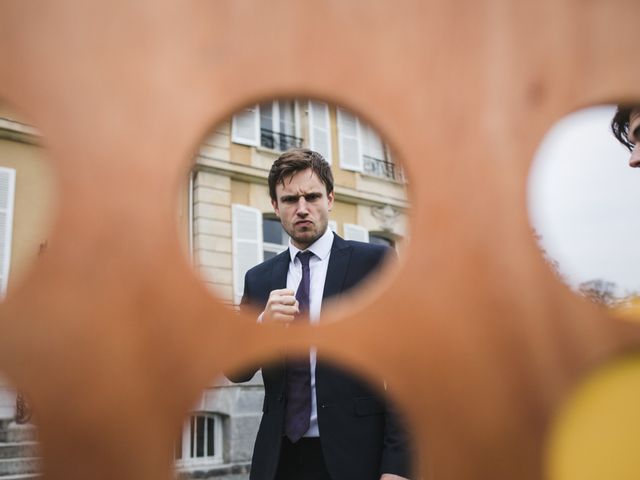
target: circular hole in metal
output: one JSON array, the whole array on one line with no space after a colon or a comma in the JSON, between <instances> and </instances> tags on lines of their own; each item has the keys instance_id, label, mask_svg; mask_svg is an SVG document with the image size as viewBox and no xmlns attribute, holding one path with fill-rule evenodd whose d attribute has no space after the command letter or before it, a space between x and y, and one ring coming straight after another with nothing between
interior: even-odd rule
<instances>
[{"instance_id":1,"label":"circular hole in metal","mask_svg":"<svg viewBox=\"0 0 640 480\"><path fill-rule=\"evenodd\" d=\"M387 142L374 127L347 109L321 101L299 99L271 99L242 109L215 127L200 146L184 197L185 214L183 224L193 265L216 296L232 307L240 304L245 290L245 275L252 268L275 257L288 249L291 235L301 235L291 243L300 247L308 246L325 232L329 235L329 249L333 240L332 231L346 240L386 246L401 255L408 233L408 201L405 173ZM281 198L273 198L268 183L269 172L274 162L286 152L297 149L308 149L320 154L330 166L334 182L331 192L314 172L313 183L324 197L314 212L309 212L310 223L300 226L296 224L298 217L283 204ZM274 286L295 290L298 285L289 285L284 275ZM290 186L291 176L285 176L285 182L276 184L275 191Z\"/></svg>"},{"instance_id":2,"label":"circular hole in metal","mask_svg":"<svg viewBox=\"0 0 640 480\"><path fill-rule=\"evenodd\" d=\"M233 473L237 479L247 479L253 468L269 479L284 465L293 462L300 468L298 455L307 455L308 449L317 456L320 451L323 462L315 462L308 466L308 474L319 475L326 469L334 479L346 474L350 478L379 478L385 473L398 475L402 478L416 478L417 464L415 441L404 416L388 394L389 385L381 378L372 381L349 369L313 357L313 371L316 379L312 386L308 428L301 438L291 443L286 419L289 402L287 394L271 387L266 393L263 384L284 373L289 364L303 359L288 359L286 365L283 361L268 362L260 369L230 375L236 381L245 374L243 383L235 383L224 377L220 378L199 395L177 430L173 445L174 468L180 479L224 476ZM305 470L298 470L299 478L312 478L304 476Z\"/></svg>"},{"instance_id":3,"label":"circular hole in metal","mask_svg":"<svg viewBox=\"0 0 640 480\"><path fill-rule=\"evenodd\" d=\"M640 110L634 110L633 106L623 106L627 121L632 120L626 127L630 140L628 145L623 144L625 133L619 139L614 136L611 125L617 111L616 105L601 105L574 112L557 122L545 137L535 157L529 179L528 202L531 222L546 260L563 281L579 294L624 316L640 317L640 253L636 245L640 232L640 218L636 212L640 196L640 169L630 168L640 163L637 150L633 150L633 131L640 135Z\"/></svg>"}]
</instances>

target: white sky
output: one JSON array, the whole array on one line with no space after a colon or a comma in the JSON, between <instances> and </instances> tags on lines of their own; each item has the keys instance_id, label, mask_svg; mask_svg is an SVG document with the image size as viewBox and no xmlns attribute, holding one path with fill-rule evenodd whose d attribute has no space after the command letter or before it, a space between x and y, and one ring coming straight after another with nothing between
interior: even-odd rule
<instances>
[{"instance_id":1,"label":"white sky","mask_svg":"<svg viewBox=\"0 0 640 480\"><path fill-rule=\"evenodd\" d=\"M551 257L559 262L561 272L573 287L584 281L602 279L616 283L619 294L640 290L640 183L640 169L633 169L628 166L629 152L612 136L609 125L616 107L600 106L579 111L564 118L548 132L535 157L529 179L528 204L531 224L542 237L541 243Z\"/></svg>"}]
</instances>

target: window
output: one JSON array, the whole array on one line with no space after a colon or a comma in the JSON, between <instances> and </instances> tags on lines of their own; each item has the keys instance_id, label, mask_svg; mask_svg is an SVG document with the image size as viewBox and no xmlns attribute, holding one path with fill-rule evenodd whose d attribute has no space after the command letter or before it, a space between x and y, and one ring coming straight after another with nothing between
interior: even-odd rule
<instances>
[{"instance_id":1,"label":"window","mask_svg":"<svg viewBox=\"0 0 640 480\"><path fill-rule=\"evenodd\" d=\"M0 167L0 300L4 297L6 291L10 266L13 218L14 196L15 187L16 171L10 168Z\"/></svg>"},{"instance_id":2,"label":"window","mask_svg":"<svg viewBox=\"0 0 640 480\"><path fill-rule=\"evenodd\" d=\"M232 247L233 283L234 303L239 305L244 289L244 276L249 269L265 260L273 257L288 248L289 237L282 227L279 220L272 214L263 214L259 209L238 204L232 204ZM366 234L368 242L368 234L365 228L354 225L354 239L361 239ZM335 221L329 221L328 226L332 231L336 231L337 225ZM345 233L348 227L345 224Z\"/></svg>"},{"instance_id":3,"label":"window","mask_svg":"<svg viewBox=\"0 0 640 480\"><path fill-rule=\"evenodd\" d=\"M368 243L369 241L369 233L366 228L358 225L345 223L343 226L344 238L347 240L353 240Z\"/></svg>"},{"instance_id":4,"label":"window","mask_svg":"<svg viewBox=\"0 0 640 480\"><path fill-rule=\"evenodd\" d=\"M297 119L298 114L296 102L280 100L260 104L245 109L232 117L232 142L254 146L258 146L279 151L283 151L296 147L302 147L302 140L299 136L299 127Z\"/></svg>"},{"instance_id":5,"label":"window","mask_svg":"<svg viewBox=\"0 0 640 480\"><path fill-rule=\"evenodd\" d=\"M282 227L279 220L273 216L264 216L260 210L235 203L232 207L232 240L234 292L234 303L239 305L244 289L244 276L249 269L265 260L274 257L288 247L288 236Z\"/></svg>"},{"instance_id":6,"label":"window","mask_svg":"<svg viewBox=\"0 0 640 480\"><path fill-rule=\"evenodd\" d=\"M340 165L342 169L357 171L367 175L403 182L404 178L402 172L393 162L389 154L387 147L373 128L361 121L354 114L342 109L338 109L338 122Z\"/></svg>"},{"instance_id":7,"label":"window","mask_svg":"<svg viewBox=\"0 0 640 480\"><path fill-rule=\"evenodd\" d=\"M364 125L361 130L362 151L363 157L363 173L369 175L393 180L397 180L396 175L395 166L391 161L387 154L387 148L372 127Z\"/></svg>"},{"instance_id":8,"label":"window","mask_svg":"<svg viewBox=\"0 0 640 480\"><path fill-rule=\"evenodd\" d=\"M330 123L329 107L327 103L315 101L310 101L308 108L309 130L309 148L321 154L330 165L332 162L332 149Z\"/></svg>"},{"instance_id":9,"label":"window","mask_svg":"<svg viewBox=\"0 0 640 480\"><path fill-rule=\"evenodd\" d=\"M175 458L177 466L192 466L204 464L221 463L223 459L222 450L222 428L220 415L204 412L198 412L190 416L184 423L181 436L175 444Z\"/></svg>"},{"instance_id":10,"label":"window","mask_svg":"<svg viewBox=\"0 0 640 480\"><path fill-rule=\"evenodd\" d=\"M360 135L360 123L357 117L348 111L340 108L337 108L337 118L339 137L338 136L340 163L340 167L347 170L359 171L363 171Z\"/></svg>"},{"instance_id":11,"label":"window","mask_svg":"<svg viewBox=\"0 0 640 480\"><path fill-rule=\"evenodd\" d=\"M262 222L263 232L263 245L264 259L266 260L273 257L288 248L288 243L289 237L283 228L278 218L269 218L265 217Z\"/></svg>"},{"instance_id":12,"label":"window","mask_svg":"<svg viewBox=\"0 0 640 480\"><path fill-rule=\"evenodd\" d=\"M391 248L395 248L395 241L379 234L369 233L369 243L387 246Z\"/></svg>"},{"instance_id":13,"label":"window","mask_svg":"<svg viewBox=\"0 0 640 480\"><path fill-rule=\"evenodd\" d=\"M239 305L244 289L244 278L245 274L249 269L263 261L262 238L262 213L257 209L243 205L237 204L232 204L232 258L234 303Z\"/></svg>"}]
</instances>

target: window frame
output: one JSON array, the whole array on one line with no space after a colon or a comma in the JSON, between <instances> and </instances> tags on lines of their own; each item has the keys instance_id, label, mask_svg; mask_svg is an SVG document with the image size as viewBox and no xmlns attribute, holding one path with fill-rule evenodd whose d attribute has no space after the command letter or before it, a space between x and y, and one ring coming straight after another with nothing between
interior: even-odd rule
<instances>
[{"instance_id":1,"label":"window frame","mask_svg":"<svg viewBox=\"0 0 640 480\"><path fill-rule=\"evenodd\" d=\"M234 305L239 305L244 291L244 275L247 270L244 271L242 275L239 275L241 267L240 249L242 245L247 246L254 245L257 261L254 265L260 264L264 259L262 246L264 242L262 237L263 231L263 227L262 222L263 214L259 209L242 204L231 204L231 211L232 217L231 221L232 233L231 237L232 243L232 267L233 289L233 301ZM255 221L255 230L257 233L257 238L245 238L240 234L242 230L240 222L248 218L240 219L241 212L254 217L251 221Z\"/></svg>"},{"instance_id":2,"label":"window frame","mask_svg":"<svg viewBox=\"0 0 640 480\"><path fill-rule=\"evenodd\" d=\"M340 168L344 170L360 172L360 174L363 170L363 160L360 123L358 116L346 109L339 107L337 107L336 118L338 133L338 142L339 164ZM352 164L348 162L345 153L345 139L356 139L357 155L356 161ZM344 128L345 116L350 116L354 118L355 122L355 135L347 135Z\"/></svg>"},{"instance_id":3,"label":"window frame","mask_svg":"<svg viewBox=\"0 0 640 480\"><path fill-rule=\"evenodd\" d=\"M234 143L253 147L267 151L281 153L283 152L277 148L272 148L262 145L261 113L260 104L254 104L243 109L233 115L231 126L231 142ZM300 105L297 100L276 99L269 102L262 103L271 103L272 109L271 121L272 131L277 134L281 134L280 125L280 102L292 102L294 111L294 136L302 142L305 140L301 138ZM254 123L255 138L244 137L238 134L238 116L243 115L252 115Z\"/></svg>"},{"instance_id":4,"label":"window frame","mask_svg":"<svg viewBox=\"0 0 640 480\"><path fill-rule=\"evenodd\" d=\"M264 241L264 224L265 220L274 221L274 220L280 222L279 218L273 214L263 213L262 216L262 225L263 237L262 248L263 252L275 253L276 255L281 253L288 248L288 241L282 244L273 243ZM264 255L263 253L263 258L265 258Z\"/></svg>"},{"instance_id":5,"label":"window frame","mask_svg":"<svg viewBox=\"0 0 640 480\"><path fill-rule=\"evenodd\" d=\"M238 144L246 145L256 147L260 146L260 116L259 105L255 104L247 107L236 113L232 116L231 127L231 142ZM238 122L241 115L252 116L254 124L253 128L254 138L245 137L239 134Z\"/></svg>"},{"instance_id":6,"label":"window frame","mask_svg":"<svg viewBox=\"0 0 640 480\"><path fill-rule=\"evenodd\" d=\"M406 183L404 173L394 161L388 144L384 142L382 138L372 125L361 121L359 117L348 110L338 107L337 110L336 122L338 131L338 142L339 166L344 170L357 172L365 176L400 183ZM379 175L368 171L365 165L369 159L376 161L380 161L393 166L393 176L385 175ZM357 142L357 146L359 158L357 162L350 163L345 160L344 149L344 144L345 138L355 139ZM344 131L344 122L343 118L346 114L355 118L356 135L346 135ZM369 141L370 136L375 136L381 147L382 158L369 155L371 148Z\"/></svg>"},{"instance_id":7,"label":"window frame","mask_svg":"<svg viewBox=\"0 0 640 480\"><path fill-rule=\"evenodd\" d=\"M310 149L317 151L315 143L316 143L316 136L313 129L317 128L325 133L327 140L327 145L328 151L323 155L326 161L332 166L333 148L333 144L331 128L331 111L328 103L315 100L309 100L307 105L308 113L308 144ZM322 126L317 125L314 113L314 107L325 109L325 124Z\"/></svg>"},{"instance_id":8,"label":"window frame","mask_svg":"<svg viewBox=\"0 0 640 480\"><path fill-rule=\"evenodd\" d=\"M180 446L181 454L181 458L175 458L175 448L174 451L174 461L176 468L187 469L191 469L199 467L219 465L224 462L223 429L223 416L219 413L208 411L194 411L184 420L181 433L181 441ZM197 427L192 431L191 426L192 418L195 423L198 417L213 420L213 431L214 455L210 456L196 457L192 457L190 453L193 445L194 452L197 447L196 440L196 435ZM206 442L204 448L206 452Z\"/></svg>"},{"instance_id":9,"label":"window frame","mask_svg":"<svg viewBox=\"0 0 640 480\"><path fill-rule=\"evenodd\" d=\"M369 231L363 226L357 224L345 223L344 222L343 227L344 239L349 240L359 241L365 243L369 243Z\"/></svg>"},{"instance_id":10,"label":"window frame","mask_svg":"<svg viewBox=\"0 0 640 480\"><path fill-rule=\"evenodd\" d=\"M16 177L16 169L7 167L0 167L0 174L6 182L3 192L5 195L1 202L4 206L0 205L0 212L4 217L4 238L2 239L4 246L4 250L0 259L0 300L5 297L8 286L8 282L11 266L12 243L13 237L13 228L15 201Z\"/></svg>"},{"instance_id":11,"label":"window frame","mask_svg":"<svg viewBox=\"0 0 640 480\"><path fill-rule=\"evenodd\" d=\"M271 100L272 108L272 115L271 119L272 127L272 131L276 134L281 134L280 123L281 125L280 106L280 102L291 102L293 105L294 134L297 139L301 139L300 114L298 101L294 100ZM281 150L278 148L272 148L262 145L262 135L261 118L260 105L257 105L259 122L258 125L259 135L258 144L259 148L275 152L281 153L285 150ZM285 133L283 134L287 135L289 134Z\"/></svg>"}]
</instances>

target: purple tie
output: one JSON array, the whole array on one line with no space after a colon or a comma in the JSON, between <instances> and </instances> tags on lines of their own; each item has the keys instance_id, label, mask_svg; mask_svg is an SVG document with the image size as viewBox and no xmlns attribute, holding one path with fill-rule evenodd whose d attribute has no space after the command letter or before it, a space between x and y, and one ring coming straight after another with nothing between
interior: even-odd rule
<instances>
[{"instance_id":1,"label":"purple tie","mask_svg":"<svg viewBox=\"0 0 640 480\"><path fill-rule=\"evenodd\" d=\"M297 442L309 428L311 411L311 376L309 358L305 360L295 361L287 361L286 389L287 401L285 413L285 433L292 443ZM296 293L296 298L299 304L300 315L295 321L308 321L310 282L310 272L309 261L313 253L305 250L305 252L298 252L297 257L302 263L302 278Z\"/></svg>"}]
</instances>

